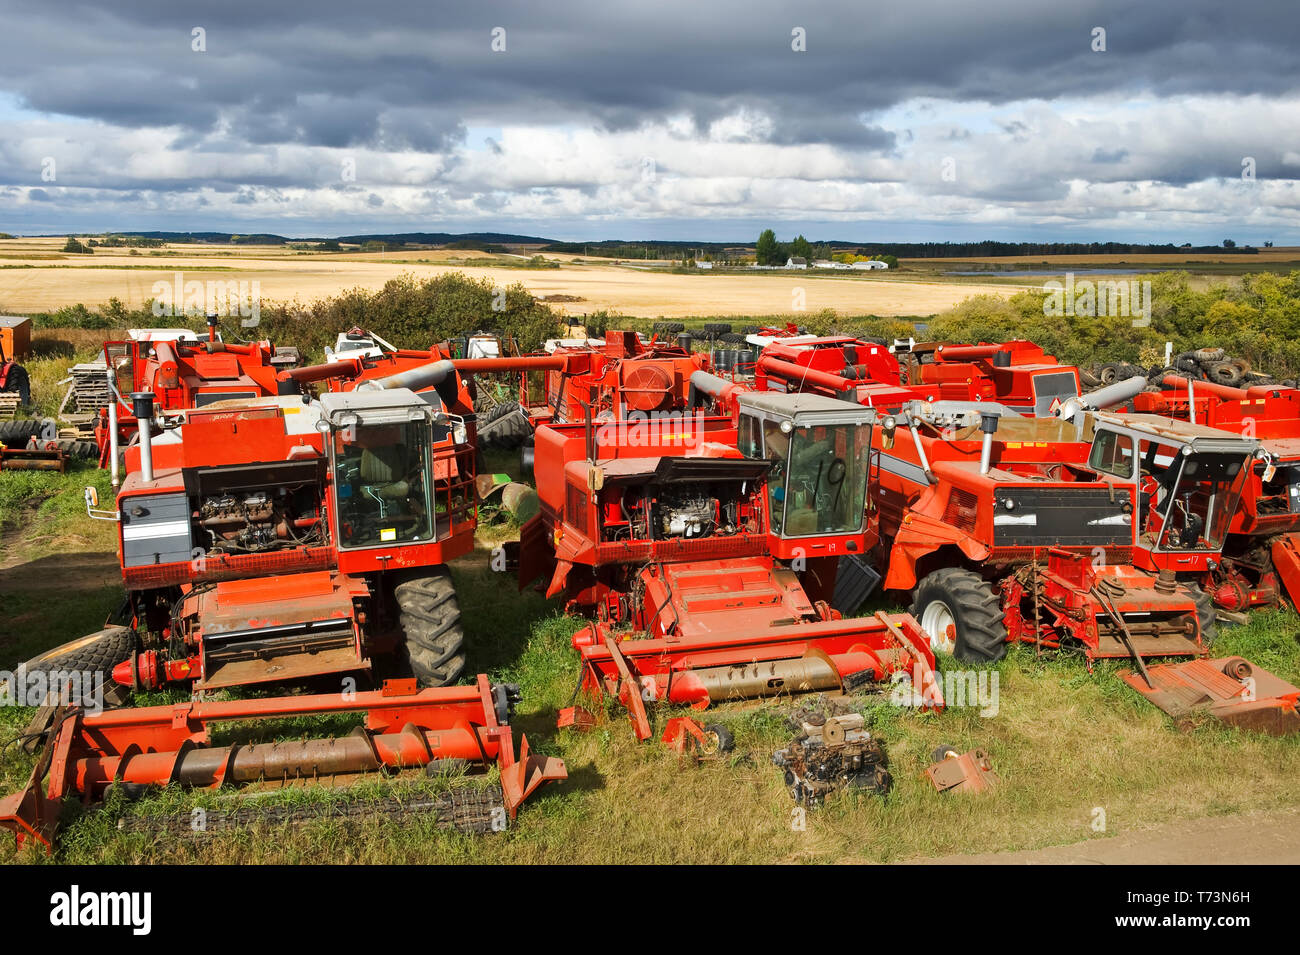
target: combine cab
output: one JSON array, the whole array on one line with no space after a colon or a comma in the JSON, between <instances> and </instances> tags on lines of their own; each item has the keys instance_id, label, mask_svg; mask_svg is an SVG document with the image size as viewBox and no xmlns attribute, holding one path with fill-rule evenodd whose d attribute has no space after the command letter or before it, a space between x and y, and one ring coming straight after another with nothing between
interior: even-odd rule
<instances>
[{"instance_id":1,"label":"combine cab","mask_svg":"<svg viewBox=\"0 0 1300 955\"><path fill-rule=\"evenodd\" d=\"M926 638L908 615L844 619L827 604L839 556L864 553L870 540L864 509L874 411L817 396L737 393L734 385L698 372L691 383L735 395L734 416L700 419L688 435L677 426L671 434L602 437L593 426L551 425L537 430L537 471L543 512L523 528L515 556L521 585L549 576L548 595L564 594L570 607L594 615L595 622L572 638L582 655L582 683L587 691L616 697L627 707L640 740L652 733L645 703L656 701L695 705L816 690L851 689L906 673L934 707L941 707Z\"/></svg>"},{"instance_id":2,"label":"combine cab","mask_svg":"<svg viewBox=\"0 0 1300 955\"><path fill-rule=\"evenodd\" d=\"M1258 439L1263 453L1253 465L1229 525L1222 559L1209 567L1204 582L1218 606L1232 613L1277 603L1284 589L1294 603L1300 595L1300 420L1300 390L1273 384L1239 388L1170 376L1162 379L1163 390L1146 392L1133 399L1137 410L1163 415Z\"/></svg>"}]
</instances>

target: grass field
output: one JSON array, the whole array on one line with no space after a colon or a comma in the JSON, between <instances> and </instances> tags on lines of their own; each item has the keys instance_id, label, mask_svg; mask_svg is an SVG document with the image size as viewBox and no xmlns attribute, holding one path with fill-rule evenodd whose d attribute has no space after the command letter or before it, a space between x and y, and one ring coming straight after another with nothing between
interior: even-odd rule
<instances>
[{"instance_id":1,"label":"grass field","mask_svg":"<svg viewBox=\"0 0 1300 955\"><path fill-rule=\"evenodd\" d=\"M624 717L610 710L588 735L554 729L555 711L572 700L577 658L567 639L580 624L532 592L521 595L487 568L490 546L513 533L508 525L487 526L477 552L452 566L469 632L469 670L521 684L525 700L514 722L537 750L565 758L571 779L537 794L509 832L475 837L441 830L425 815L353 822L319 820L290 826L255 824L229 832L179 836L156 830L121 832L118 819L137 816L185 821L194 807L231 807L235 797L172 789L98 810L70 809L57 862L208 862L354 863L359 862L877 862L1068 843L1147 828L1173 820L1300 806L1293 780L1300 765L1300 739L1277 739L1235 732L1209 722L1182 731L1120 683L1111 664L1089 673L1080 661L1016 648L995 668L1000 692L996 716L965 707L934 716L896 707L880 696L854 700L887 745L896 787L886 799L847 795L808 815L802 829L769 754L789 740L782 720L791 705L723 706L709 715L733 729L738 749L726 760L695 765L654 744L637 744ZM119 598L110 524L89 522L81 513L80 486L104 476L86 469L63 477L0 474L0 669L99 626ZM1241 653L1290 680L1300 679L1299 619L1290 611L1268 611L1220 637L1222 652ZM987 749L1005 786L986 798L940 796L921 776L930 752L940 743ZM335 789L313 787L259 793L257 806L421 796L460 781L414 778ZM33 760L8 744L22 728L30 711L0 712L0 789L10 791L24 782ZM0 860L41 862L40 854L18 855L0 840ZM345 733L348 721L314 720L311 730ZM279 739L302 734L303 722L279 726ZM1098 807L1105 811L1106 833L1092 830ZM507 467L505 458L488 462L493 471ZM658 728L672 712L655 713Z\"/></svg>"}]
</instances>

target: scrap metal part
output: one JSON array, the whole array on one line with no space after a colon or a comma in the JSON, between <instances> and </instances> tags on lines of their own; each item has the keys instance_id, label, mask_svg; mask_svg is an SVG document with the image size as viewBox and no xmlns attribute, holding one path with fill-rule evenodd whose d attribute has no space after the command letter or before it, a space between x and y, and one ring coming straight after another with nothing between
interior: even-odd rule
<instances>
[{"instance_id":1,"label":"scrap metal part","mask_svg":"<svg viewBox=\"0 0 1300 955\"><path fill-rule=\"evenodd\" d=\"M983 749L976 748L960 754L951 746L940 746L933 755L934 761L925 771L925 775L939 792L955 791L976 794L987 792L997 787L1002 781L993 770L989 756Z\"/></svg>"},{"instance_id":2,"label":"scrap metal part","mask_svg":"<svg viewBox=\"0 0 1300 955\"><path fill-rule=\"evenodd\" d=\"M1147 670L1149 681L1130 671L1121 672L1121 678L1149 701L1178 721L1184 721L1196 713L1204 712L1231 725L1279 736L1300 732L1300 715L1297 711L1300 689L1240 656L1150 666Z\"/></svg>"},{"instance_id":3,"label":"scrap metal part","mask_svg":"<svg viewBox=\"0 0 1300 955\"><path fill-rule=\"evenodd\" d=\"M883 745L866 730L864 716L852 712L828 716L821 712L804 708L791 721L797 723L799 735L786 747L773 753L772 762L784 771L784 783L795 802L808 808L816 808L831 794L848 789L869 791L882 796L888 793L892 785L892 778L886 768L887 758Z\"/></svg>"},{"instance_id":4,"label":"scrap metal part","mask_svg":"<svg viewBox=\"0 0 1300 955\"><path fill-rule=\"evenodd\" d=\"M57 709L52 715L47 743L25 788L0 800L0 827L13 831L20 847L32 837L51 850L63 802L75 795L87 803L100 799L110 785L143 786L176 784L189 787L216 789L224 785L260 782L283 783L427 766L436 760L455 759L498 764L507 813L512 817L524 800L544 782L568 778L561 759L530 755L526 737L522 737L516 759L508 718L518 688L491 684L480 674L475 685L417 690L414 680L389 680L381 690L354 694L350 700L335 694L290 696L115 709L93 714L76 707ZM349 712L365 714L365 723L345 737L212 746L210 724Z\"/></svg>"}]
</instances>

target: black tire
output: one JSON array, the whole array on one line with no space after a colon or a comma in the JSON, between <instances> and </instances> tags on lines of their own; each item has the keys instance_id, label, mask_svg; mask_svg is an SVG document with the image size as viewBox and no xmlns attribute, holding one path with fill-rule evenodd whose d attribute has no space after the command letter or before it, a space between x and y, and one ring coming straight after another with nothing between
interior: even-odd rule
<instances>
[{"instance_id":1,"label":"black tire","mask_svg":"<svg viewBox=\"0 0 1300 955\"><path fill-rule=\"evenodd\" d=\"M23 666L28 673L40 672L49 673L60 670L102 674L105 686L112 685L112 671L116 665L130 658L136 650L135 636L128 627L113 626L53 648L27 661Z\"/></svg>"},{"instance_id":2,"label":"black tire","mask_svg":"<svg viewBox=\"0 0 1300 955\"><path fill-rule=\"evenodd\" d=\"M1102 365L1098 374L1099 379L1103 385L1108 385L1113 383L1119 379L1121 366L1116 363L1108 363Z\"/></svg>"},{"instance_id":3,"label":"black tire","mask_svg":"<svg viewBox=\"0 0 1300 955\"><path fill-rule=\"evenodd\" d=\"M730 332L721 334L720 339L722 341L731 344L744 344L745 340L744 336L738 333Z\"/></svg>"},{"instance_id":4,"label":"black tire","mask_svg":"<svg viewBox=\"0 0 1300 955\"><path fill-rule=\"evenodd\" d=\"M1208 367L1207 375L1210 380L1216 383L1229 386L1234 386L1240 383L1243 377L1243 373L1240 367L1230 362L1219 362Z\"/></svg>"},{"instance_id":5,"label":"black tire","mask_svg":"<svg viewBox=\"0 0 1300 955\"><path fill-rule=\"evenodd\" d=\"M1198 623L1200 628L1202 644L1207 650L1211 648L1218 636L1217 627L1217 612L1211 595L1205 592L1197 584L1189 584L1188 589L1196 605Z\"/></svg>"},{"instance_id":6,"label":"black tire","mask_svg":"<svg viewBox=\"0 0 1300 955\"><path fill-rule=\"evenodd\" d=\"M910 612L920 623L924 620L926 607L933 603L941 603L947 607L956 630L953 655L959 661L970 663L985 663L999 661L1006 653L1007 632L999 600L990 587L977 573L961 568L943 568L925 576L916 589Z\"/></svg>"},{"instance_id":7,"label":"black tire","mask_svg":"<svg viewBox=\"0 0 1300 955\"><path fill-rule=\"evenodd\" d=\"M407 577L395 586L394 593L398 605L406 655L413 673L421 687L434 687L452 684L458 679L465 667L464 634L461 622L461 614L452 579L446 568L438 566Z\"/></svg>"},{"instance_id":8,"label":"black tire","mask_svg":"<svg viewBox=\"0 0 1300 955\"><path fill-rule=\"evenodd\" d=\"M488 413L482 420L478 429L479 444L484 447L500 447L508 449L516 448L532 433L521 405L516 402L503 402Z\"/></svg>"},{"instance_id":9,"label":"black tire","mask_svg":"<svg viewBox=\"0 0 1300 955\"><path fill-rule=\"evenodd\" d=\"M6 381L4 390L8 393L17 393L19 397L19 405L25 408L31 405L30 386L30 380L27 370L21 366L14 366L10 371Z\"/></svg>"},{"instance_id":10,"label":"black tire","mask_svg":"<svg viewBox=\"0 0 1300 955\"><path fill-rule=\"evenodd\" d=\"M705 323L702 327L704 332L711 336L717 336L732 332L733 326L729 323Z\"/></svg>"},{"instance_id":11,"label":"black tire","mask_svg":"<svg viewBox=\"0 0 1300 955\"><path fill-rule=\"evenodd\" d=\"M931 761L935 763L941 762L947 758L959 756L960 752L953 746L946 744L942 744L933 751L931 755Z\"/></svg>"},{"instance_id":12,"label":"black tire","mask_svg":"<svg viewBox=\"0 0 1300 955\"><path fill-rule=\"evenodd\" d=\"M0 442L11 448L25 448L30 438L39 436L42 429L42 422L38 420L28 419L0 421Z\"/></svg>"},{"instance_id":13,"label":"black tire","mask_svg":"<svg viewBox=\"0 0 1300 955\"><path fill-rule=\"evenodd\" d=\"M760 330L760 326L747 325L742 328L741 333L743 335L757 334Z\"/></svg>"},{"instance_id":14,"label":"black tire","mask_svg":"<svg viewBox=\"0 0 1300 955\"><path fill-rule=\"evenodd\" d=\"M1212 363L1222 361L1226 354L1224 348L1202 348L1194 351L1194 356L1197 361L1201 363Z\"/></svg>"},{"instance_id":15,"label":"black tire","mask_svg":"<svg viewBox=\"0 0 1300 955\"><path fill-rule=\"evenodd\" d=\"M735 745L734 736L731 731L721 724L710 724L703 727L705 737L704 752L709 755L715 755L732 751Z\"/></svg>"}]
</instances>

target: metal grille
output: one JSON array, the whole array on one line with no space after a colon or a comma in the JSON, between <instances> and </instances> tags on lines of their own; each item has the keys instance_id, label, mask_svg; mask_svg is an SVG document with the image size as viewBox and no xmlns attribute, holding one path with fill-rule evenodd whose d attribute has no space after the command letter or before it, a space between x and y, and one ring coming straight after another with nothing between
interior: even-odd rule
<instances>
[{"instance_id":1,"label":"metal grille","mask_svg":"<svg viewBox=\"0 0 1300 955\"><path fill-rule=\"evenodd\" d=\"M207 582L292 572L323 570L333 566L333 550L328 546L255 555L205 555L190 561L126 568L123 572L125 586L130 590L147 589L190 582Z\"/></svg>"}]
</instances>

